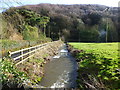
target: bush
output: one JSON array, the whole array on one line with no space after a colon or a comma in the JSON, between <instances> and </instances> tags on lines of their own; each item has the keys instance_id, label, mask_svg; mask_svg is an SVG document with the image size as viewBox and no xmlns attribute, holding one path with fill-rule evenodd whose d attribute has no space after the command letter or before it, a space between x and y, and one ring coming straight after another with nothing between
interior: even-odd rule
<instances>
[{"instance_id":1,"label":"bush","mask_svg":"<svg viewBox=\"0 0 120 90\"><path fill-rule=\"evenodd\" d=\"M3 85L3 87L9 86L9 88L14 88L12 87L16 88L14 87L20 87L24 81L28 79L27 75L23 72L19 71L14 65L13 63L8 60L10 59L6 59L5 57L5 59L0 61L1 65L0 70L1 70L0 75L2 79L0 79L0 81Z\"/></svg>"},{"instance_id":2,"label":"bush","mask_svg":"<svg viewBox=\"0 0 120 90\"><path fill-rule=\"evenodd\" d=\"M23 36L24 40L33 40L38 39L38 28L27 25L25 25L25 29L23 31Z\"/></svg>"}]
</instances>

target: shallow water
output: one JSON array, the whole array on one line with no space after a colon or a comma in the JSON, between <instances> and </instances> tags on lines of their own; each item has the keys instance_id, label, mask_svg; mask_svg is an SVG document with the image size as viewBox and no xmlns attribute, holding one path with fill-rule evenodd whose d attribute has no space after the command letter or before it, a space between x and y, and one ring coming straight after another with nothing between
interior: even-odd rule
<instances>
[{"instance_id":1,"label":"shallow water","mask_svg":"<svg viewBox=\"0 0 120 90\"><path fill-rule=\"evenodd\" d=\"M77 64L74 58L68 53L68 55L67 56L61 55L60 56L60 52L58 55L53 58L52 59L50 62L44 65L45 74L40 84L41 85L48 88L75 88L76 86L77 69ZM65 44L59 51L62 49L66 49Z\"/></svg>"}]
</instances>

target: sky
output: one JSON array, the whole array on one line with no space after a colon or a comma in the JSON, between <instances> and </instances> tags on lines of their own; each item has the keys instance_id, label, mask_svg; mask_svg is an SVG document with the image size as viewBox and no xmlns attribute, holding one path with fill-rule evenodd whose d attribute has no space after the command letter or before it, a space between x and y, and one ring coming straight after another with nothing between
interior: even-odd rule
<instances>
[{"instance_id":1,"label":"sky","mask_svg":"<svg viewBox=\"0 0 120 90\"><path fill-rule=\"evenodd\" d=\"M104 5L112 7L118 7L118 3L120 0L0 0L0 11L4 10L2 8L14 7L12 6L16 7L17 6L28 5L37 4L44 3L59 4L97 4Z\"/></svg>"}]
</instances>

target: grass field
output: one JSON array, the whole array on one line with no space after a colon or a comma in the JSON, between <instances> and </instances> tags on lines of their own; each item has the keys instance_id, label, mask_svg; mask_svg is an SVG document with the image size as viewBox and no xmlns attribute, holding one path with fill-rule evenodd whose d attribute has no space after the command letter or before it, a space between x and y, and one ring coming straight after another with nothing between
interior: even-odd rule
<instances>
[{"instance_id":1,"label":"grass field","mask_svg":"<svg viewBox=\"0 0 120 90\"><path fill-rule=\"evenodd\" d=\"M112 58L117 59L118 57L118 55L120 51L118 51L119 45L118 43L71 43L69 44L73 45L74 48L76 48L84 50L87 52L90 52L99 54L106 57L107 58Z\"/></svg>"},{"instance_id":2,"label":"grass field","mask_svg":"<svg viewBox=\"0 0 120 90\"><path fill-rule=\"evenodd\" d=\"M118 88L116 89L120 88L119 84L120 84L120 56L119 57L120 51L119 44L117 43L68 43L73 46L73 48L80 50L83 50L83 52L79 52L75 57L80 60L79 69L79 74L84 72L85 69L88 72L86 73L96 74L98 78L101 78L103 82L106 86L106 87L110 88L114 89L112 88ZM80 77L79 78L80 80Z\"/></svg>"}]
</instances>

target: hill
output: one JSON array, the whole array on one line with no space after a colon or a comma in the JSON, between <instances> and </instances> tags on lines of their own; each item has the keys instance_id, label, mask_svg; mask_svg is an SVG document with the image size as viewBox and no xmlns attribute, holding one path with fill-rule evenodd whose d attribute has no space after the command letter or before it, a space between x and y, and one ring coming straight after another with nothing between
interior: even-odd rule
<instances>
[{"instance_id":1,"label":"hill","mask_svg":"<svg viewBox=\"0 0 120 90\"><path fill-rule=\"evenodd\" d=\"M39 4L37 5L32 5L22 6L14 8L14 7L9 9L2 13L4 17L3 16L4 19L3 24L9 26L7 28L3 26L3 31L4 33L4 30L6 35L1 35L1 36L14 40L14 39L25 40L29 40L33 39L36 40L37 38L41 39L39 38L43 39L44 36L51 38L53 40L57 40L61 38L62 40L67 41L72 41L91 42L113 42L120 41L119 39L120 31L119 25L120 20L120 16L117 14L120 12L118 8L116 7L109 7L101 5L81 5L75 4L77 5L69 5L49 4ZM4 24L4 20L5 22L9 22L9 24ZM8 31L5 29L9 28L9 30ZM34 31L29 31L29 30L33 30ZM30 38L30 37L34 37L35 38ZM16 31L15 32L15 33L12 32Z\"/></svg>"},{"instance_id":2,"label":"hill","mask_svg":"<svg viewBox=\"0 0 120 90\"><path fill-rule=\"evenodd\" d=\"M23 7L34 11L42 15L44 15L50 17L50 22L48 26L47 33L46 31L47 36L48 36L55 40L61 37L62 38L68 41L82 41L86 42L92 41L90 42L95 42L100 41L98 42L113 41L118 41L118 34L120 30L119 31L118 22L119 24L118 19L120 18L118 14L119 11L117 7L109 7L101 5L86 5L82 4L78 5L68 5L50 4L40 4L36 5L31 5L23 6ZM107 41L106 39L107 36ZM20 6L19 8L21 8ZM87 37L88 36L90 37Z\"/></svg>"},{"instance_id":3,"label":"hill","mask_svg":"<svg viewBox=\"0 0 120 90\"><path fill-rule=\"evenodd\" d=\"M45 16L42 16L31 10L20 8L22 9L18 9L13 7L14 8L11 8L0 14L0 18L1 24L0 22L1 29L0 29L1 31L0 36L1 40L0 38L0 43L2 48L2 52L1 51L0 54L2 53L2 56L4 56L7 52L8 51L13 51L19 49L28 47L42 43L51 41L51 39L46 37L45 32L47 24L49 21L49 17Z\"/></svg>"}]
</instances>

